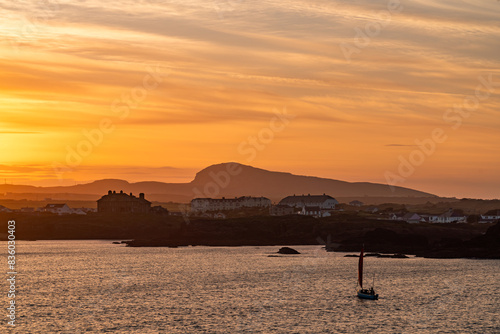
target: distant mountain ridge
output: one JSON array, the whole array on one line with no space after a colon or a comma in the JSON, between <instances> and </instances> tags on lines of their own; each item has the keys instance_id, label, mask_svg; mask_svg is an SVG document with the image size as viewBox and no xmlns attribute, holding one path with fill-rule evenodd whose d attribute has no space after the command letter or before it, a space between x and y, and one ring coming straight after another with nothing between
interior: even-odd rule
<instances>
[{"instance_id":1,"label":"distant mountain ridge","mask_svg":"<svg viewBox=\"0 0 500 334\"><path fill-rule=\"evenodd\" d=\"M198 172L195 178L190 184L200 191L205 188L207 184L214 183L218 184L220 189L221 196L235 196L248 195L257 196L261 195L273 198L282 198L294 194L321 194L326 193L334 197L362 197L366 196L381 197L437 197L435 195L407 188L399 187L390 187L389 185L365 182L349 182L317 177L297 175L289 173L270 171L236 163L225 163L210 166ZM217 175L223 175L225 171L229 174L232 169L236 175L232 176L230 181L224 188L216 182L218 181L224 185L223 180L217 180ZM206 189L203 194L210 195L210 189ZM242 194L241 190L245 190Z\"/></svg>"},{"instance_id":2,"label":"distant mountain ridge","mask_svg":"<svg viewBox=\"0 0 500 334\"><path fill-rule=\"evenodd\" d=\"M125 180L113 179L98 180L90 183L70 186L48 187L41 187L5 184L0 186L0 192L7 193L52 194L74 194L103 196L109 190L123 191L127 193L145 193L148 198L155 200L168 200L185 202L196 197L264 196L274 200L278 200L289 195L298 194L321 194L325 193L335 197L437 197L435 195L403 187L393 187L383 184L364 182L349 182L331 179L298 175L282 172L270 171L237 163L222 163L207 167L197 173L193 181L186 183L169 183L150 181L131 183Z\"/></svg>"}]
</instances>

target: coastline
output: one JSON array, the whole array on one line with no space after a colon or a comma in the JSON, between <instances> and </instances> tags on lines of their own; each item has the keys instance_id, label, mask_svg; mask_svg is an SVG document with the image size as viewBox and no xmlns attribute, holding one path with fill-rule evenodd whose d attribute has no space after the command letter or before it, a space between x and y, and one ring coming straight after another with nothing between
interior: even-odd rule
<instances>
[{"instance_id":1,"label":"coastline","mask_svg":"<svg viewBox=\"0 0 500 334\"><path fill-rule=\"evenodd\" d=\"M500 258L500 224L411 224L400 222L369 219L346 214L325 218L316 218L298 215L282 216L256 216L221 220L209 219L193 219L187 222L182 217L147 215L108 215L96 214L83 217L73 215L67 216L49 215L1 214L0 222L15 219L17 223L17 240L125 240L128 247L223 246L227 247L250 246L324 245L327 250L339 252L357 252L363 243L367 252L386 254L404 254L432 258Z\"/></svg>"}]
</instances>

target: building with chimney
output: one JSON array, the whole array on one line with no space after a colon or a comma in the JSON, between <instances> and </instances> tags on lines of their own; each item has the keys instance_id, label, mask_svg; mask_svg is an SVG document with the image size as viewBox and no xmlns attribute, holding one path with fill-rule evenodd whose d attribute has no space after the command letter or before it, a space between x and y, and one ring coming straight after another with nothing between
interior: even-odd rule
<instances>
[{"instance_id":1,"label":"building with chimney","mask_svg":"<svg viewBox=\"0 0 500 334\"><path fill-rule=\"evenodd\" d=\"M144 193L140 193L138 198L131 193L127 194L122 191L119 193L110 190L107 194L97 201L97 209L98 213L149 213L151 210L151 202L147 201L144 196Z\"/></svg>"}]
</instances>

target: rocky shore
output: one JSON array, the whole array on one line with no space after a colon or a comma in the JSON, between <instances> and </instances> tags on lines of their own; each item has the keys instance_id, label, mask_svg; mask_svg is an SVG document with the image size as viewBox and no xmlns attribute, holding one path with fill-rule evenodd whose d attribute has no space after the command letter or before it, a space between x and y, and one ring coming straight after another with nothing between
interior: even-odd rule
<instances>
[{"instance_id":1,"label":"rocky shore","mask_svg":"<svg viewBox=\"0 0 500 334\"><path fill-rule=\"evenodd\" d=\"M409 224L402 222L369 219L346 213L339 213L327 218L316 218L298 215L282 216L255 216L220 220L216 219L197 219L172 216L142 215L106 215L98 214L83 216L76 216L5 214L0 214L0 228L7 230L6 222L11 219L15 219L17 223L16 238L20 240L86 240L93 239L126 240L126 245L130 247L228 246L270 246L323 245L330 251L357 253L365 244L365 251L382 254L405 254L429 257L454 258L458 257L477 258L500 258L499 240L500 236L500 225L472 224Z\"/></svg>"},{"instance_id":2,"label":"rocky shore","mask_svg":"<svg viewBox=\"0 0 500 334\"><path fill-rule=\"evenodd\" d=\"M429 258L466 258L489 259L500 259L500 222L488 228L487 232L483 235L475 237L467 241L453 240L449 240L445 243L433 248L417 253L417 256L421 256Z\"/></svg>"}]
</instances>

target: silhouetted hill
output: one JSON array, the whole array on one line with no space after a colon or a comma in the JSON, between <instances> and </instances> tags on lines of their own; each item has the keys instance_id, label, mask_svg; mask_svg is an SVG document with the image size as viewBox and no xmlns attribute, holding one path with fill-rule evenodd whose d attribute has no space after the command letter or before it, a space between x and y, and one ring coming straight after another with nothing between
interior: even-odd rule
<instances>
[{"instance_id":1,"label":"silhouetted hill","mask_svg":"<svg viewBox=\"0 0 500 334\"><path fill-rule=\"evenodd\" d=\"M49 187L41 187L14 185L0 185L0 192L8 193L43 194L55 196L57 194L71 194L94 195L98 198L109 190L122 190L127 193L145 193L149 200L186 202L195 197L228 197L248 195L253 196L265 196L275 201L292 194L319 194L326 193L336 197L418 197L427 198L436 196L431 194L403 187L395 187L391 189L388 185L364 182L349 182L323 178L297 175L289 173L270 171L236 163L224 163L210 166L197 173L193 181L189 183L166 183L153 181L130 183L124 180L112 179L99 180L91 183L71 186Z\"/></svg>"},{"instance_id":2,"label":"silhouetted hill","mask_svg":"<svg viewBox=\"0 0 500 334\"><path fill-rule=\"evenodd\" d=\"M220 196L236 196L240 195L265 196L272 198L281 198L293 194L321 194L326 193L336 197L362 197L366 196L379 197L435 197L435 195L402 187L389 187L388 185L364 182L349 182L316 177L296 175L289 173L269 171L249 166L233 163L234 168L228 167L232 164L225 163L210 166L199 172L191 183L196 189L203 192L207 184L213 183L217 184L220 191ZM230 182L226 182L224 176L229 174L228 170L240 171L237 175L231 176ZM207 187L205 193L210 196L211 187Z\"/></svg>"}]
</instances>

